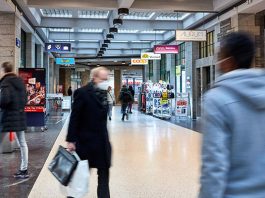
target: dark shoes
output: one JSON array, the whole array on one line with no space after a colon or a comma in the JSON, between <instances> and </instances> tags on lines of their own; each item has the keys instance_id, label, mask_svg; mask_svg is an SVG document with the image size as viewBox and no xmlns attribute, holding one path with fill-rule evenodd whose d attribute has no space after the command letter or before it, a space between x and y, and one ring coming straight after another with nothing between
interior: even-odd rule
<instances>
[{"instance_id":1,"label":"dark shoes","mask_svg":"<svg viewBox=\"0 0 265 198\"><path fill-rule=\"evenodd\" d=\"M22 171L20 170L12 176L16 177L14 178L21 179L25 179L29 178L29 175L27 170Z\"/></svg>"},{"instance_id":2,"label":"dark shoes","mask_svg":"<svg viewBox=\"0 0 265 198\"><path fill-rule=\"evenodd\" d=\"M132 112L128 112L131 114L132 114Z\"/></svg>"},{"instance_id":3,"label":"dark shoes","mask_svg":"<svg viewBox=\"0 0 265 198\"><path fill-rule=\"evenodd\" d=\"M109 118L110 122L112 120L110 116Z\"/></svg>"}]
</instances>

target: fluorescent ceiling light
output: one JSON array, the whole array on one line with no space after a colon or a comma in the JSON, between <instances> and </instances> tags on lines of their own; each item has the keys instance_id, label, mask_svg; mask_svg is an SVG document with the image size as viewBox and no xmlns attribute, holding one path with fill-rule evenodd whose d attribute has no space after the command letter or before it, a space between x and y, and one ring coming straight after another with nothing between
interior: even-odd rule
<instances>
[{"instance_id":1,"label":"fluorescent ceiling light","mask_svg":"<svg viewBox=\"0 0 265 198\"><path fill-rule=\"evenodd\" d=\"M140 31L138 30L134 30L124 29L120 29L119 28L118 33L137 33Z\"/></svg>"},{"instance_id":2,"label":"fluorescent ceiling light","mask_svg":"<svg viewBox=\"0 0 265 198\"><path fill-rule=\"evenodd\" d=\"M75 40L55 40L55 42L75 42Z\"/></svg>"},{"instance_id":3,"label":"fluorescent ceiling light","mask_svg":"<svg viewBox=\"0 0 265 198\"><path fill-rule=\"evenodd\" d=\"M100 42L97 40L77 40L80 42Z\"/></svg>"},{"instance_id":4,"label":"fluorescent ceiling light","mask_svg":"<svg viewBox=\"0 0 265 198\"><path fill-rule=\"evenodd\" d=\"M71 18L73 15L71 10L61 9L40 9L41 14L45 17L56 17L67 18Z\"/></svg>"},{"instance_id":5,"label":"fluorescent ceiling light","mask_svg":"<svg viewBox=\"0 0 265 198\"><path fill-rule=\"evenodd\" d=\"M49 31L54 32L74 32L74 29L72 28L49 28Z\"/></svg>"},{"instance_id":6,"label":"fluorescent ceiling light","mask_svg":"<svg viewBox=\"0 0 265 198\"><path fill-rule=\"evenodd\" d=\"M80 31L78 32L92 33L102 33L103 31L103 29L96 29L86 28L82 28L78 30Z\"/></svg>"},{"instance_id":7,"label":"fluorescent ceiling light","mask_svg":"<svg viewBox=\"0 0 265 198\"><path fill-rule=\"evenodd\" d=\"M139 33L150 34L162 34L166 32L164 31L160 31L162 30L157 31L153 30L144 30L146 31L142 31Z\"/></svg>"},{"instance_id":8,"label":"fluorescent ceiling light","mask_svg":"<svg viewBox=\"0 0 265 198\"><path fill-rule=\"evenodd\" d=\"M179 13L175 12L173 13L161 13L158 17L157 15L156 20L177 20L175 21L179 20L183 20L192 14L190 13L181 13L183 12Z\"/></svg>"},{"instance_id":9,"label":"fluorescent ceiling light","mask_svg":"<svg viewBox=\"0 0 265 198\"><path fill-rule=\"evenodd\" d=\"M150 20L155 14L155 12L132 12L128 15L123 17L125 19L131 19L138 20L136 19L146 20Z\"/></svg>"},{"instance_id":10,"label":"fluorescent ceiling light","mask_svg":"<svg viewBox=\"0 0 265 198\"><path fill-rule=\"evenodd\" d=\"M107 19L109 14L109 11L92 10L91 10L85 10L81 11L78 11L78 14L79 18L85 18L100 19Z\"/></svg>"},{"instance_id":11,"label":"fluorescent ceiling light","mask_svg":"<svg viewBox=\"0 0 265 198\"><path fill-rule=\"evenodd\" d=\"M115 43L128 43L130 41L123 41L113 40L110 42Z\"/></svg>"}]
</instances>

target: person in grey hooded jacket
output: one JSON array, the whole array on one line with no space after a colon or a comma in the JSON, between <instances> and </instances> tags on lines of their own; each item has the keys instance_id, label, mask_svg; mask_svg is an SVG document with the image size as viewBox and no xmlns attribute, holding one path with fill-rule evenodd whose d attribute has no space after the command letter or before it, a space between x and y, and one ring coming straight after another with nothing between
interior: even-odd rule
<instances>
[{"instance_id":1,"label":"person in grey hooded jacket","mask_svg":"<svg viewBox=\"0 0 265 198\"><path fill-rule=\"evenodd\" d=\"M255 46L250 36L244 33L231 33L221 44L218 65L220 70L223 74L217 80L215 84L209 92L205 94L204 103L202 157L202 165L200 198L265 198L265 98L265 73L264 69L251 68L255 52Z\"/></svg>"}]
</instances>

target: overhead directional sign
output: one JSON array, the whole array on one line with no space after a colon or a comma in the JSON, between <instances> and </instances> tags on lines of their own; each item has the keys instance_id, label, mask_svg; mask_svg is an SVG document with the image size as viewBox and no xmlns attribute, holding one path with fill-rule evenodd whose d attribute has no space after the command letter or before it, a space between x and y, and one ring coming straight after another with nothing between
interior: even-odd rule
<instances>
[{"instance_id":1,"label":"overhead directional sign","mask_svg":"<svg viewBox=\"0 0 265 198\"><path fill-rule=\"evenodd\" d=\"M146 60L142 59L131 59L131 65L144 65L148 64L148 60L144 59Z\"/></svg>"},{"instance_id":2,"label":"overhead directional sign","mask_svg":"<svg viewBox=\"0 0 265 198\"><path fill-rule=\"evenodd\" d=\"M208 40L206 38L207 32L203 30L203 31L187 30L176 30L176 40L179 41L204 41Z\"/></svg>"},{"instance_id":3,"label":"overhead directional sign","mask_svg":"<svg viewBox=\"0 0 265 198\"><path fill-rule=\"evenodd\" d=\"M45 46L45 50L48 52L67 52L71 51L71 44L69 43L46 43Z\"/></svg>"},{"instance_id":4,"label":"overhead directional sign","mask_svg":"<svg viewBox=\"0 0 265 198\"><path fill-rule=\"evenodd\" d=\"M74 65L75 63L75 59L73 58L56 58L56 64L61 65Z\"/></svg>"},{"instance_id":5,"label":"overhead directional sign","mask_svg":"<svg viewBox=\"0 0 265 198\"><path fill-rule=\"evenodd\" d=\"M141 53L141 59L148 60L160 60L161 58L161 54L156 54L152 52L147 52L145 53Z\"/></svg>"}]
</instances>

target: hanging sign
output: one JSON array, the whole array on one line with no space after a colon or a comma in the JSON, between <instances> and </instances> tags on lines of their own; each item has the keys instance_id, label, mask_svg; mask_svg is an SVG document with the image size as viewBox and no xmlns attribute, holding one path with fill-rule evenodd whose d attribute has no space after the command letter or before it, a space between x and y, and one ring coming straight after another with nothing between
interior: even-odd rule
<instances>
[{"instance_id":1,"label":"hanging sign","mask_svg":"<svg viewBox=\"0 0 265 198\"><path fill-rule=\"evenodd\" d=\"M161 54L156 54L152 52L148 52L144 53L141 53L141 59L148 60L161 60Z\"/></svg>"},{"instance_id":2,"label":"hanging sign","mask_svg":"<svg viewBox=\"0 0 265 198\"><path fill-rule=\"evenodd\" d=\"M131 59L131 65L144 65L148 64L148 60L144 59Z\"/></svg>"},{"instance_id":3,"label":"hanging sign","mask_svg":"<svg viewBox=\"0 0 265 198\"><path fill-rule=\"evenodd\" d=\"M206 41L207 39L206 37L207 33L206 31L202 31L188 30L176 30L176 40L179 41Z\"/></svg>"},{"instance_id":4,"label":"hanging sign","mask_svg":"<svg viewBox=\"0 0 265 198\"><path fill-rule=\"evenodd\" d=\"M178 45L155 45L154 48L154 53L157 54L177 54L179 51Z\"/></svg>"},{"instance_id":5,"label":"hanging sign","mask_svg":"<svg viewBox=\"0 0 265 198\"><path fill-rule=\"evenodd\" d=\"M48 52L67 52L71 51L71 43L45 43L45 50Z\"/></svg>"},{"instance_id":6,"label":"hanging sign","mask_svg":"<svg viewBox=\"0 0 265 198\"><path fill-rule=\"evenodd\" d=\"M74 65L75 63L75 58L56 58L56 64L61 65Z\"/></svg>"}]
</instances>

